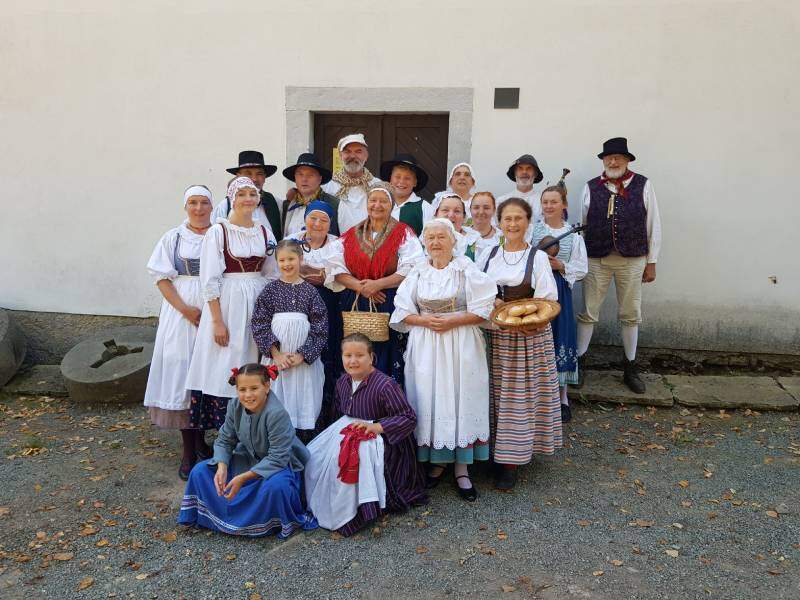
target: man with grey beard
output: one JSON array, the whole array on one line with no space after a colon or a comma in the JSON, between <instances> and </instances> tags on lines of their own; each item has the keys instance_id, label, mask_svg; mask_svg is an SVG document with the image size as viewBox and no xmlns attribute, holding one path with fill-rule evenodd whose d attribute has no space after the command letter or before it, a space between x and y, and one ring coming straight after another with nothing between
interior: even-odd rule
<instances>
[{"instance_id":1,"label":"man with grey beard","mask_svg":"<svg viewBox=\"0 0 800 600\"><path fill-rule=\"evenodd\" d=\"M343 234L349 229L363 220L367 217L366 205L368 188L373 183L381 182L378 178L374 177L365 166L369 156L367 144L363 134L355 132L340 139L337 146L341 156L343 168L335 173L332 179L322 187L323 191L339 198L338 215L339 231Z\"/></svg>"},{"instance_id":2,"label":"man with grey beard","mask_svg":"<svg viewBox=\"0 0 800 600\"><path fill-rule=\"evenodd\" d=\"M645 385L639 376L635 360L641 319L641 300L642 284L655 281L657 261L661 244L661 227L659 211L652 183L647 177L630 171L628 166L636 157L628 151L627 138L607 139L598 158L603 160L604 172L587 183L583 191L582 200L583 223L586 227L585 240L589 264L588 273L583 282L585 309L577 318L577 343L579 386L583 383L585 357L600 310L611 281L615 283L624 352L624 382L635 393L644 393Z\"/></svg>"},{"instance_id":3,"label":"man with grey beard","mask_svg":"<svg viewBox=\"0 0 800 600\"><path fill-rule=\"evenodd\" d=\"M541 211L540 194L533 189L534 185L542 180L543 176L536 160L531 154L524 154L517 159L507 170L507 176L510 180L515 182L516 186L514 190L497 198L498 205L503 201L509 198L514 197L520 198L526 201L531 206L533 213L531 220L531 224L530 233L535 222L541 218Z\"/></svg>"}]
</instances>

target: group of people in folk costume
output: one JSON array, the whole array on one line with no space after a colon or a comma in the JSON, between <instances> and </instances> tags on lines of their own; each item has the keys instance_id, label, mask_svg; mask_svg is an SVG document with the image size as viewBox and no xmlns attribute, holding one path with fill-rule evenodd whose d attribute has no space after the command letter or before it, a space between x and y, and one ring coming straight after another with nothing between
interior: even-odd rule
<instances>
[{"instance_id":1,"label":"group of people in folk costume","mask_svg":"<svg viewBox=\"0 0 800 600\"><path fill-rule=\"evenodd\" d=\"M651 181L628 168L633 159L624 137L607 140L600 155L604 171L585 185L581 198L583 235L570 232L565 181L535 191L543 176L535 158L527 153L512 163L507 173L516 188L501 197L476 189L474 169L465 162L451 168L448 187L429 202L417 196L429 178L412 155L402 154L381 164L379 180L366 169L369 146L361 133L339 140L343 169L333 174L310 152L282 171L294 185L282 203L261 189L266 178L277 172L258 151L241 152L224 200L214 206L210 190L201 184L188 187L182 200L187 219L160 239L147 266L164 298L144 403L155 426L181 430L184 451L178 475L187 482L178 522L240 535L289 535L298 528L324 527L350 536L386 511L400 511L427 501L427 491L439 484L452 464L455 491L467 502L478 498L468 467L479 461L493 461L496 489L513 490L520 467L562 446L562 424L572 419L566 387L582 385L585 355L610 281L615 282L625 355L624 381L635 393L645 391L635 363L642 284L654 280L661 235L659 212ZM562 311L546 328L514 330L499 329L487 320L494 306L523 297L559 301ZM389 314L389 340L375 343L359 332L343 336L342 312L355 309ZM574 317L571 289L582 280L585 309ZM559 243L545 253L537 247L560 236ZM205 431L219 431L212 448L206 442Z\"/></svg>"}]
</instances>

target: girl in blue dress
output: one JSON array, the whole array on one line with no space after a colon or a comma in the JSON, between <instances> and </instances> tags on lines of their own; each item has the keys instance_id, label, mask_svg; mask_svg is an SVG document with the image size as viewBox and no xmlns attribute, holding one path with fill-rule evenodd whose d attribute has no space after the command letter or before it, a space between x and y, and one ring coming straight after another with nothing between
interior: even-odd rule
<instances>
[{"instance_id":1,"label":"girl in blue dress","mask_svg":"<svg viewBox=\"0 0 800 600\"><path fill-rule=\"evenodd\" d=\"M310 454L297 438L289 415L270 390L271 381L277 377L277 368L250 362L234 371L229 383L236 388L237 396L229 401L225 420L214 445L214 457L196 464L190 473L177 523L196 526L229 534L255 537L276 534L282 540L298 529L314 529L317 525L312 516L303 509L301 501L302 472Z\"/></svg>"}]
</instances>

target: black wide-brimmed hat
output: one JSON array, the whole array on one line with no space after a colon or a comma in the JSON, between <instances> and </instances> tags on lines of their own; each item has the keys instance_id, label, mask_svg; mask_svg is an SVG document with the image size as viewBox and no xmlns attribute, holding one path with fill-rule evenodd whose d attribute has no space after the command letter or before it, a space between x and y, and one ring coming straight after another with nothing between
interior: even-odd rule
<instances>
[{"instance_id":1,"label":"black wide-brimmed hat","mask_svg":"<svg viewBox=\"0 0 800 600\"><path fill-rule=\"evenodd\" d=\"M391 160L383 162L380 166L380 175L381 179L388 182L391 177L392 171L395 166L404 166L411 169L415 172L417 179L417 183L413 190L415 192L422 190L427 184L429 176L417 163L416 159L412 154L396 154L396 156Z\"/></svg>"},{"instance_id":2,"label":"black wide-brimmed hat","mask_svg":"<svg viewBox=\"0 0 800 600\"><path fill-rule=\"evenodd\" d=\"M603 147L603 151L597 157L601 159L608 155L615 154L621 154L626 155L630 161L635 161L635 156L628 151L627 139L623 137L615 137L617 138L612 138L604 142Z\"/></svg>"},{"instance_id":3,"label":"black wide-brimmed hat","mask_svg":"<svg viewBox=\"0 0 800 600\"><path fill-rule=\"evenodd\" d=\"M515 171L517 166L521 164L527 164L533 166L536 170L537 173L534 179L534 183L538 183L543 179L543 175L539 166L535 158L529 154L524 154L517 159L509 168L507 172L507 176L511 181L516 181L516 176Z\"/></svg>"},{"instance_id":4,"label":"black wide-brimmed hat","mask_svg":"<svg viewBox=\"0 0 800 600\"><path fill-rule=\"evenodd\" d=\"M282 173L284 177L294 182L296 169L301 166L308 166L318 171L322 178L322 185L330 181L332 177L332 172L323 166L316 155L312 153L303 153L298 156L296 164L290 166L283 170Z\"/></svg>"},{"instance_id":5,"label":"black wide-brimmed hat","mask_svg":"<svg viewBox=\"0 0 800 600\"><path fill-rule=\"evenodd\" d=\"M239 169L250 167L260 167L264 169L267 178L274 174L277 170L277 165L269 165L264 163L264 157L262 153L254 150L244 150L239 153L239 165L236 167L232 167L225 170L231 174L236 175Z\"/></svg>"}]
</instances>

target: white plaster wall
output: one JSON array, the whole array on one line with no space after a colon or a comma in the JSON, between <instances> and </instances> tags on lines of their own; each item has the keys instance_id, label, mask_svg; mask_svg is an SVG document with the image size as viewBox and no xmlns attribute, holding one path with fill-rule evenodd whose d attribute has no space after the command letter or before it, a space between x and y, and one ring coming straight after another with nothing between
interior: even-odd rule
<instances>
[{"instance_id":1,"label":"white plaster wall","mask_svg":"<svg viewBox=\"0 0 800 600\"><path fill-rule=\"evenodd\" d=\"M208 183L220 200L238 149L259 147L283 169L286 155L286 87L473 87L472 161L481 187L506 192L505 170L511 159L528 150L537 156L547 179L555 180L564 165L574 170L568 181L575 201L583 181L600 172L596 154L604 138L625 134L639 159L632 166L653 179L663 213L664 247L657 280L645 292L645 340L689 347L739 347L794 352L800 348L800 290L796 227L800 217L792 168L797 162L800 47L797 43L800 7L796 1L542 0L486 3L477 1L335 2L166 2L106 0L36 1L4 0L0 12L0 306L26 310L142 316L156 313L159 300L143 268L160 233L181 221L180 192L190 183ZM520 110L493 110L493 87L521 87ZM286 183L279 174L268 180L267 189L281 195Z\"/></svg>"}]
</instances>

